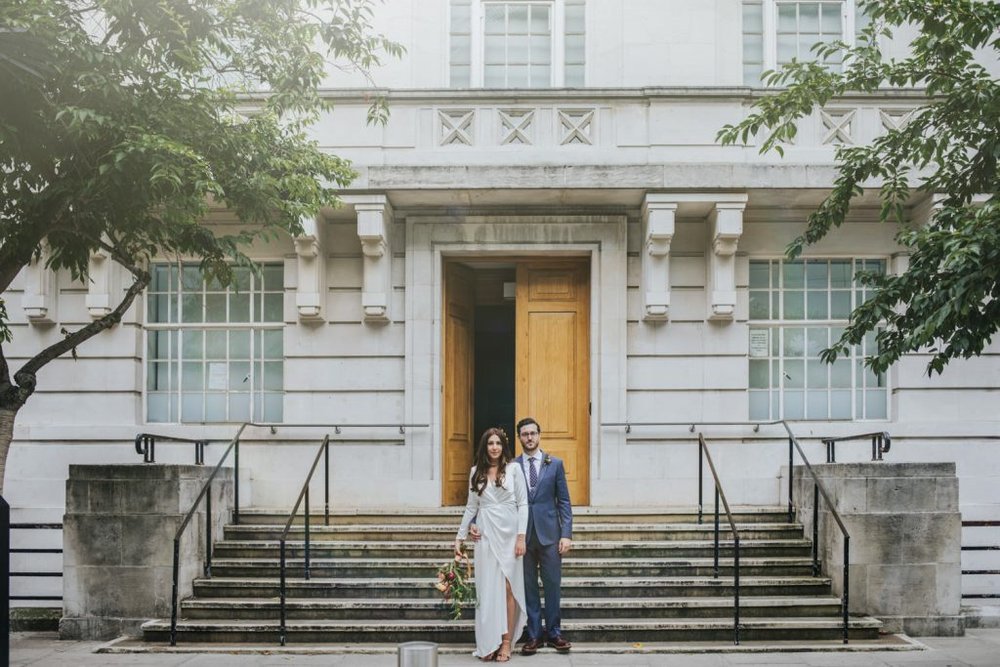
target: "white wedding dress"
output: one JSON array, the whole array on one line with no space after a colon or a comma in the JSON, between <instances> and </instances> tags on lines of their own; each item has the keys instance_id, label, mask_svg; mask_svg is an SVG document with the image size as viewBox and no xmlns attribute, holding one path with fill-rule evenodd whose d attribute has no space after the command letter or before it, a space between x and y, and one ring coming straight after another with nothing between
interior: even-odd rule
<instances>
[{"instance_id":1,"label":"white wedding dress","mask_svg":"<svg viewBox=\"0 0 1000 667\"><path fill-rule=\"evenodd\" d=\"M481 496L470 490L464 515L457 535L458 539L465 539L471 522L475 519L482 538L474 545L474 575L477 598L477 605L475 617L476 657L486 657L499 648L502 636L507 632L506 581L509 581L517 606L517 619L511 631L513 644L527 620L524 588L524 575L522 557L514 557L516 535L526 533L528 517L527 486L521 466L513 461L506 466L504 484L499 487L489 481Z\"/></svg>"}]
</instances>

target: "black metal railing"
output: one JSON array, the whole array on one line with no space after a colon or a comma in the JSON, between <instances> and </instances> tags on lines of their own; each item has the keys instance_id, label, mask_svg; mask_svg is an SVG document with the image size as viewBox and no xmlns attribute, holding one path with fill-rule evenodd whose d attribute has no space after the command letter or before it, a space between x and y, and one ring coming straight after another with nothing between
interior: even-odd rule
<instances>
[{"instance_id":1,"label":"black metal railing","mask_svg":"<svg viewBox=\"0 0 1000 667\"><path fill-rule=\"evenodd\" d=\"M330 438L327 433L323 440L287 520L279 540L279 644L285 646L287 638L286 615L286 544L288 534L300 507L304 499L304 580L310 580L310 484L321 456L324 460L324 525L329 526L329 494L330 490L329 449Z\"/></svg>"},{"instance_id":2,"label":"black metal railing","mask_svg":"<svg viewBox=\"0 0 1000 667\"><path fill-rule=\"evenodd\" d=\"M9 552L10 544L10 506L0 494L0 554L2 554L2 564L0 564L0 613L6 624L10 617L10 608L9 604L10 584ZM0 654L6 658L9 654L9 633L6 629L0 632Z\"/></svg>"},{"instance_id":3,"label":"black metal railing","mask_svg":"<svg viewBox=\"0 0 1000 667\"><path fill-rule=\"evenodd\" d=\"M739 645L740 641L740 537L719 477L708 449L703 434L699 432L698 437L699 451L698 472L698 523L702 524L703 508L703 461L707 461L714 481L714 545L713 578L718 579L720 571L719 563L720 557L720 497L729 523L733 546L734 615L733 620L734 644Z\"/></svg>"},{"instance_id":4,"label":"black metal railing","mask_svg":"<svg viewBox=\"0 0 1000 667\"><path fill-rule=\"evenodd\" d=\"M888 452L891 447L891 438L888 432L883 431L838 437L825 437L820 439L826 447L826 463L836 463L836 443L840 442L856 440L871 440L871 461L883 461L883 454Z\"/></svg>"},{"instance_id":5,"label":"black metal railing","mask_svg":"<svg viewBox=\"0 0 1000 667\"><path fill-rule=\"evenodd\" d=\"M804 453L798 440L784 420L779 421L786 431L789 443L789 521L794 515L793 502L794 454L796 450L806 469L813 478L812 555L813 576L819 576L819 501L821 496L843 536L842 607L842 639L844 644L849 643L849 596L850 536L837 510Z\"/></svg>"},{"instance_id":6,"label":"black metal railing","mask_svg":"<svg viewBox=\"0 0 1000 667\"><path fill-rule=\"evenodd\" d=\"M147 433L139 433L135 439L135 447L136 453L142 455L144 463L155 463L155 447L157 440L165 441L189 443L194 444L195 462L196 465L204 465L204 460L205 446L211 441L203 439L195 439L155 434Z\"/></svg>"},{"instance_id":7,"label":"black metal railing","mask_svg":"<svg viewBox=\"0 0 1000 667\"><path fill-rule=\"evenodd\" d=\"M7 554L29 554L33 555L48 554L63 554L63 549L59 547L16 547L10 546L9 535L11 530L32 531L42 530L47 531L63 529L63 524L56 522L9 522L9 506L2 511L6 513L6 519L0 519L0 527L5 527L4 531L8 538L8 544ZM4 576L5 581L9 578L63 578L62 570L45 570L40 568L45 564L39 559L32 559L34 569L13 571L9 569L9 561L5 566L8 572ZM62 602L62 595L17 594L8 596L10 601L48 602Z\"/></svg>"}]
</instances>

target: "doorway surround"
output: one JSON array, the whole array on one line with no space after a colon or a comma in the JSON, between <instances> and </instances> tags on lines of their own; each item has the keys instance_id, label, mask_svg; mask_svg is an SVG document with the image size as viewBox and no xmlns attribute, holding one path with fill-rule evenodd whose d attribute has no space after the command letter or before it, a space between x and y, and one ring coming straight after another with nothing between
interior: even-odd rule
<instances>
[{"instance_id":1,"label":"doorway surround","mask_svg":"<svg viewBox=\"0 0 1000 667\"><path fill-rule=\"evenodd\" d=\"M590 427L590 504L600 506L603 495L600 480L617 478L619 450L624 443L623 434L599 429L600 422L621 421L625 415L627 252L627 218L623 215L450 216L409 214L405 216L406 235L405 354L405 408L407 421L431 424L424 438L412 438L412 478L429 481L426 490L441 499L443 416L443 335L444 261L454 258L522 257L526 259L545 257L588 257L590 265Z\"/></svg>"}]
</instances>

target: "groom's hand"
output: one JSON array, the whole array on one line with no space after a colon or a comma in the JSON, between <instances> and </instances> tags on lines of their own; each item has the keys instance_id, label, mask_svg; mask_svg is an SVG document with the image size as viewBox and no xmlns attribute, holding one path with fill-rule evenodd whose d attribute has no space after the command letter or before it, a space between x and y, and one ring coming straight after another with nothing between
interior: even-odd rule
<instances>
[{"instance_id":1,"label":"groom's hand","mask_svg":"<svg viewBox=\"0 0 1000 667\"><path fill-rule=\"evenodd\" d=\"M469 537L473 542L477 542L481 537L477 524L471 524L469 531Z\"/></svg>"},{"instance_id":2,"label":"groom's hand","mask_svg":"<svg viewBox=\"0 0 1000 667\"><path fill-rule=\"evenodd\" d=\"M558 553L561 555L565 555L570 551L572 546L572 542L570 538L560 538L558 545Z\"/></svg>"}]
</instances>

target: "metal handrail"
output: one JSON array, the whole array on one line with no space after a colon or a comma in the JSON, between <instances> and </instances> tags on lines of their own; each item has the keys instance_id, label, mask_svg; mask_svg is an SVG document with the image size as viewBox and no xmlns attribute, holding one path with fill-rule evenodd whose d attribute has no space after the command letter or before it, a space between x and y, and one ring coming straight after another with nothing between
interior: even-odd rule
<instances>
[{"instance_id":1,"label":"metal handrail","mask_svg":"<svg viewBox=\"0 0 1000 667\"><path fill-rule=\"evenodd\" d=\"M891 445L891 438L889 433L884 431L837 437L825 437L820 439L826 445L826 463L835 463L835 443L844 441L870 439L872 450L872 461L882 461L884 453L890 451Z\"/></svg>"},{"instance_id":2,"label":"metal handrail","mask_svg":"<svg viewBox=\"0 0 1000 667\"><path fill-rule=\"evenodd\" d=\"M135 439L135 449L136 453L142 455L144 463L155 463L155 445L157 440L180 442L193 443L195 447L195 465L203 465L205 446L211 442L205 439L196 439L149 433L139 433Z\"/></svg>"},{"instance_id":3,"label":"metal handrail","mask_svg":"<svg viewBox=\"0 0 1000 667\"><path fill-rule=\"evenodd\" d=\"M837 510L804 453L798 440L784 420L780 420L787 433L789 441L789 521L793 513L793 467L794 451L797 450L801 459L814 481L813 494L813 576L819 576L818 535L819 501L821 495L843 536L844 543L843 550L843 565L842 616L843 630L842 637L844 645L849 642L849 576L850 554L850 536Z\"/></svg>"},{"instance_id":4,"label":"metal handrail","mask_svg":"<svg viewBox=\"0 0 1000 667\"><path fill-rule=\"evenodd\" d=\"M280 610L279 641L281 646L285 646L287 637L286 618L286 542L288 533L293 523L301 503L305 500L304 517L304 580L310 580L310 519L309 486L321 456L324 455L325 471L324 480L325 484L324 521L325 525L329 527L329 446L330 438L328 433L324 438L285 525L279 540L280 557L279 564L279 606Z\"/></svg>"},{"instance_id":5,"label":"metal handrail","mask_svg":"<svg viewBox=\"0 0 1000 667\"><path fill-rule=\"evenodd\" d=\"M719 576L720 539L719 520L719 506L720 496L728 519L732 536L734 552L733 559L734 594L734 644L739 645L740 641L740 537L731 511L705 440L702 433L698 433L699 451L699 473L698 486L699 490L698 509L698 523L702 524L702 492L703 460L707 460L715 483L714 526L714 556L713 575L716 580Z\"/></svg>"}]
</instances>

